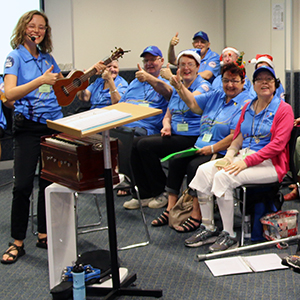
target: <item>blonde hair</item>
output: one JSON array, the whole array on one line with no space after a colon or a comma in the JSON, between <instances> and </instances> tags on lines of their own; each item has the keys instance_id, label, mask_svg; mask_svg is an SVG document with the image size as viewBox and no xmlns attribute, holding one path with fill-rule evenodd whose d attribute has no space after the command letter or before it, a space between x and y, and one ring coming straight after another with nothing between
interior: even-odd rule
<instances>
[{"instance_id":1,"label":"blonde hair","mask_svg":"<svg viewBox=\"0 0 300 300\"><path fill-rule=\"evenodd\" d=\"M15 49L20 45L24 45L26 28L29 23L32 19L34 15L39 15L43 17L45 21L46 29L45 36L43 40L38 46L41 52L46 53L51 53L52 49L51 30L51 28L49 24L47 16L44 13L37 10L34 10L27 12L21 16L15 28L11 37L11 41L10 43L13 49Z\"/></svg>"}]
</instances>

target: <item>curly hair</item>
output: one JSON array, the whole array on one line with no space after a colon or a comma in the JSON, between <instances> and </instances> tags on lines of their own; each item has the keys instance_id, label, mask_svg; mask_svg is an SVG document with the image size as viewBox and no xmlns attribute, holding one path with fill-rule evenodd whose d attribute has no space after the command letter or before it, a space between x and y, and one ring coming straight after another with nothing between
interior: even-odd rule
<instances>
[{"instance_id":1,"label":"curly hair","mask_svg":"<svg viewBox=\"0 0 300 300\"><path fill-rule=\"evenodd\" d=\"M244 66L239 66L234 62L227 64L222 67L221 74L223 78L224 73L228 71L229 72L232 74L237 75L239 75L241 78L241 80L245 79L246 72Z\"/></svg>"},{"instance_id":2,"label":"curly hair","mask_svg":"<svg viewBox=\"0 0 300 300\"><path fill-rule=\"evenodd\" d=\"M21 16L15 28L11 37L11 41L10 43L13 49L15 49L20 45L24 45L25 38L26 34L25 35L26 28L29 23L32 19L34 15L39 15L43 17L45 21L46 25L46 30L45 35L43 40L38 46L38 47L42 53L51 53L52 49L51 30L51 28L49 24L47 16L44 13L37 10L34 10L27 12Z\"/></svg>"}]
</instances>

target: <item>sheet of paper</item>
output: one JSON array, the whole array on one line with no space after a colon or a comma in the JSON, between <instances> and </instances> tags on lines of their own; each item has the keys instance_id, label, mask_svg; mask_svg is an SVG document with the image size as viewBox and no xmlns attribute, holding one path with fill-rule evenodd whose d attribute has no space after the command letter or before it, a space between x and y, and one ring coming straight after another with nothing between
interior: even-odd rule
<instances>
[{"instance_id":1,"label":"sheet of paper","mask_svg":"<svg viewBox=\"0 0 300 300\"><path fill-rule=\"evenodd\" d=\"M54 121L59 124L65 125L69 127L84 131L84 130L88 130L97 127L105 125L115 121L121 120L125 118L131 117L131 114L119 111L114 109L112 110L98 109L97 108L85 112L70 116Z\"/></svg>"},{"instance_id":2,"label":"sheet of paper","mask_svg":"<svg viewBox=\"0 0 300 300\"><path fill-rule=\"evenodd\" d=\"M284 269L288 268L288 267L281 264L282 259L275 253L269 253L271 254L266 254L250 256L243 257L244 260L254 272L260 272L278 269Z\"/></svg>"},{"instance_id":3,"label":"sheet of paper","mask_svg":"<svg viewBox=\"0 0 300 300\"><path fill-rule=\"evenodd\" d=\"M240 256L236 256L232 257L221 258L217 259L207 260L205 262L208 267L214 276L220 276L234 274L239 274L252 272L251 268L247 266Z\"/></svg>"}]
</instances>

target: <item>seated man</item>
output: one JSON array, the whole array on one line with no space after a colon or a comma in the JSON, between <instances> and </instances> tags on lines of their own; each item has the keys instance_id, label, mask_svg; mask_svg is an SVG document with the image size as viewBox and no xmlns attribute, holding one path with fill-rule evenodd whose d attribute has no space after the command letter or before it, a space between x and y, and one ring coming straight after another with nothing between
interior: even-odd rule
<instances>
[{"instance_id":1,"label":"seated man","mask_svg":"<svg viewBox=\"0 0 300 300\"><path fill-rule=\"evenodd\" d=\"M101 77L97 78L88 88L77 93L79 99L86 102L90 101L91 105L91 109L96 108L101 108L109 105L118 103L122 96L125 92L128 86L127 81L119 75L119 65L117 59L108 64Z\"/></svg>"},{"instance_id":2,"label":"seated man","mask_svg":"<svg viewBox=\"0 0 300 300\"><path fill-rule=\"evenodd\" d=\"M263 66L271 67L274 71L275 67L275 66L273 62L273 58L271 55L265 54L259 55L261 54L257 54L255 58L255 59L250 60L252 61L250 62L255 64L255 70L260 67ZM280 84L279 88L276 89L276 96L280 99L284 101L285 101L285 92L283 87L281 83ZM253 86L251 86L250 93L252 97L252 98L256 97L256 93L254 90Z\"/></svg>"},{"instance_id":3,"label":"seated man","mask_svg":"<svg viewBox=\"0 0 300 300\"><path fill-rule=\"evenodd\" d=\"M164 59L161 50L155 46L146 47L140 56L143 57L144 71L138 63L138 70L136 73L136 78L129 85L125 93L121 98L119 102L124 102L155 108L162 109L163 113L159 115L136 121L126 125L126 126L135 128L135 136L151 135L159 133L162 128L162 121L166 111L168 104L167 98L164 91L159 92L159 87L157 87L155 79L159 79L160 84L168 85L166 80L160 76L160 71L164 62Z\"/></svg>"},{"instance_id":4,"label":"seated man","mask_svg":"<svg viewBox=\"0 0 300 300\"><path fill-rule=\"evenodd\" d=\"M199 49L199 53L198 53L201 57L201 61L199 70L199 74L203 79L208 80L211 84L220 73L220 60L219 62L220 57L217 53L212 51L210 48L210 44L208 36L204 31L200 31L195 33L193 37L193 42L192 44L194 48ZM177 59L175 53L175 46L179 43L178 32L177 32L170 42L168 53L168 62L174 65L177 65Z\"/></svg>"},{"instance_id":5,"label":"seated man","mask_svg":"<svg viewBox=\"0 0 300 300\"><path fill-rule=\"evenodd\" d=\"M220 57L220 62L221 68L225 65L236 61L239 57L240 56L240 52L235 48L231 47L228 47L224 48ZM223 90L222 76L220 73L214 80L212 84L212 88L215 90ZM249 91L252 85L250 80L249 80L247 76L245 78L244 89L248 90Z\"/></svg>"}]
</instances>

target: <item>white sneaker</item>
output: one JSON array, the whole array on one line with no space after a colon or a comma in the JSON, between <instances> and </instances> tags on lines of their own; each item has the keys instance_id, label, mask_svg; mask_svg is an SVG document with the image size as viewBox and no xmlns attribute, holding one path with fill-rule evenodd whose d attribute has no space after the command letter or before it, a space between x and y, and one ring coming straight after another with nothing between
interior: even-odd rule
<instances>
[{"instance_id":1,"label":"white sneaker","mask_svg":"<svg viewBox=\"0 0 300 300\"><path fill-rule=\"evenodd\" d=\"M168 194L165 192L159 195L159 196L155 198L151 201L149 202L148 207L151 208L161 208L167 205L168 203Z\"/></svg>"},{"instance_id":2,"label":"white sneaker","mask_svg":"<svg viewBox=\"0 0 300 300\"><path fill-rule=\"evenodd\" d=\"M140 208L139 204L139 200L134 198L130 199L132 200L126 201L123 205L123 207L127 209L138 209ZM148 198L144 199L141 199L142 208L143 207L144 207L148 206L149 202L154 199L152 198Z\"/></svg>"}]
</instances>

